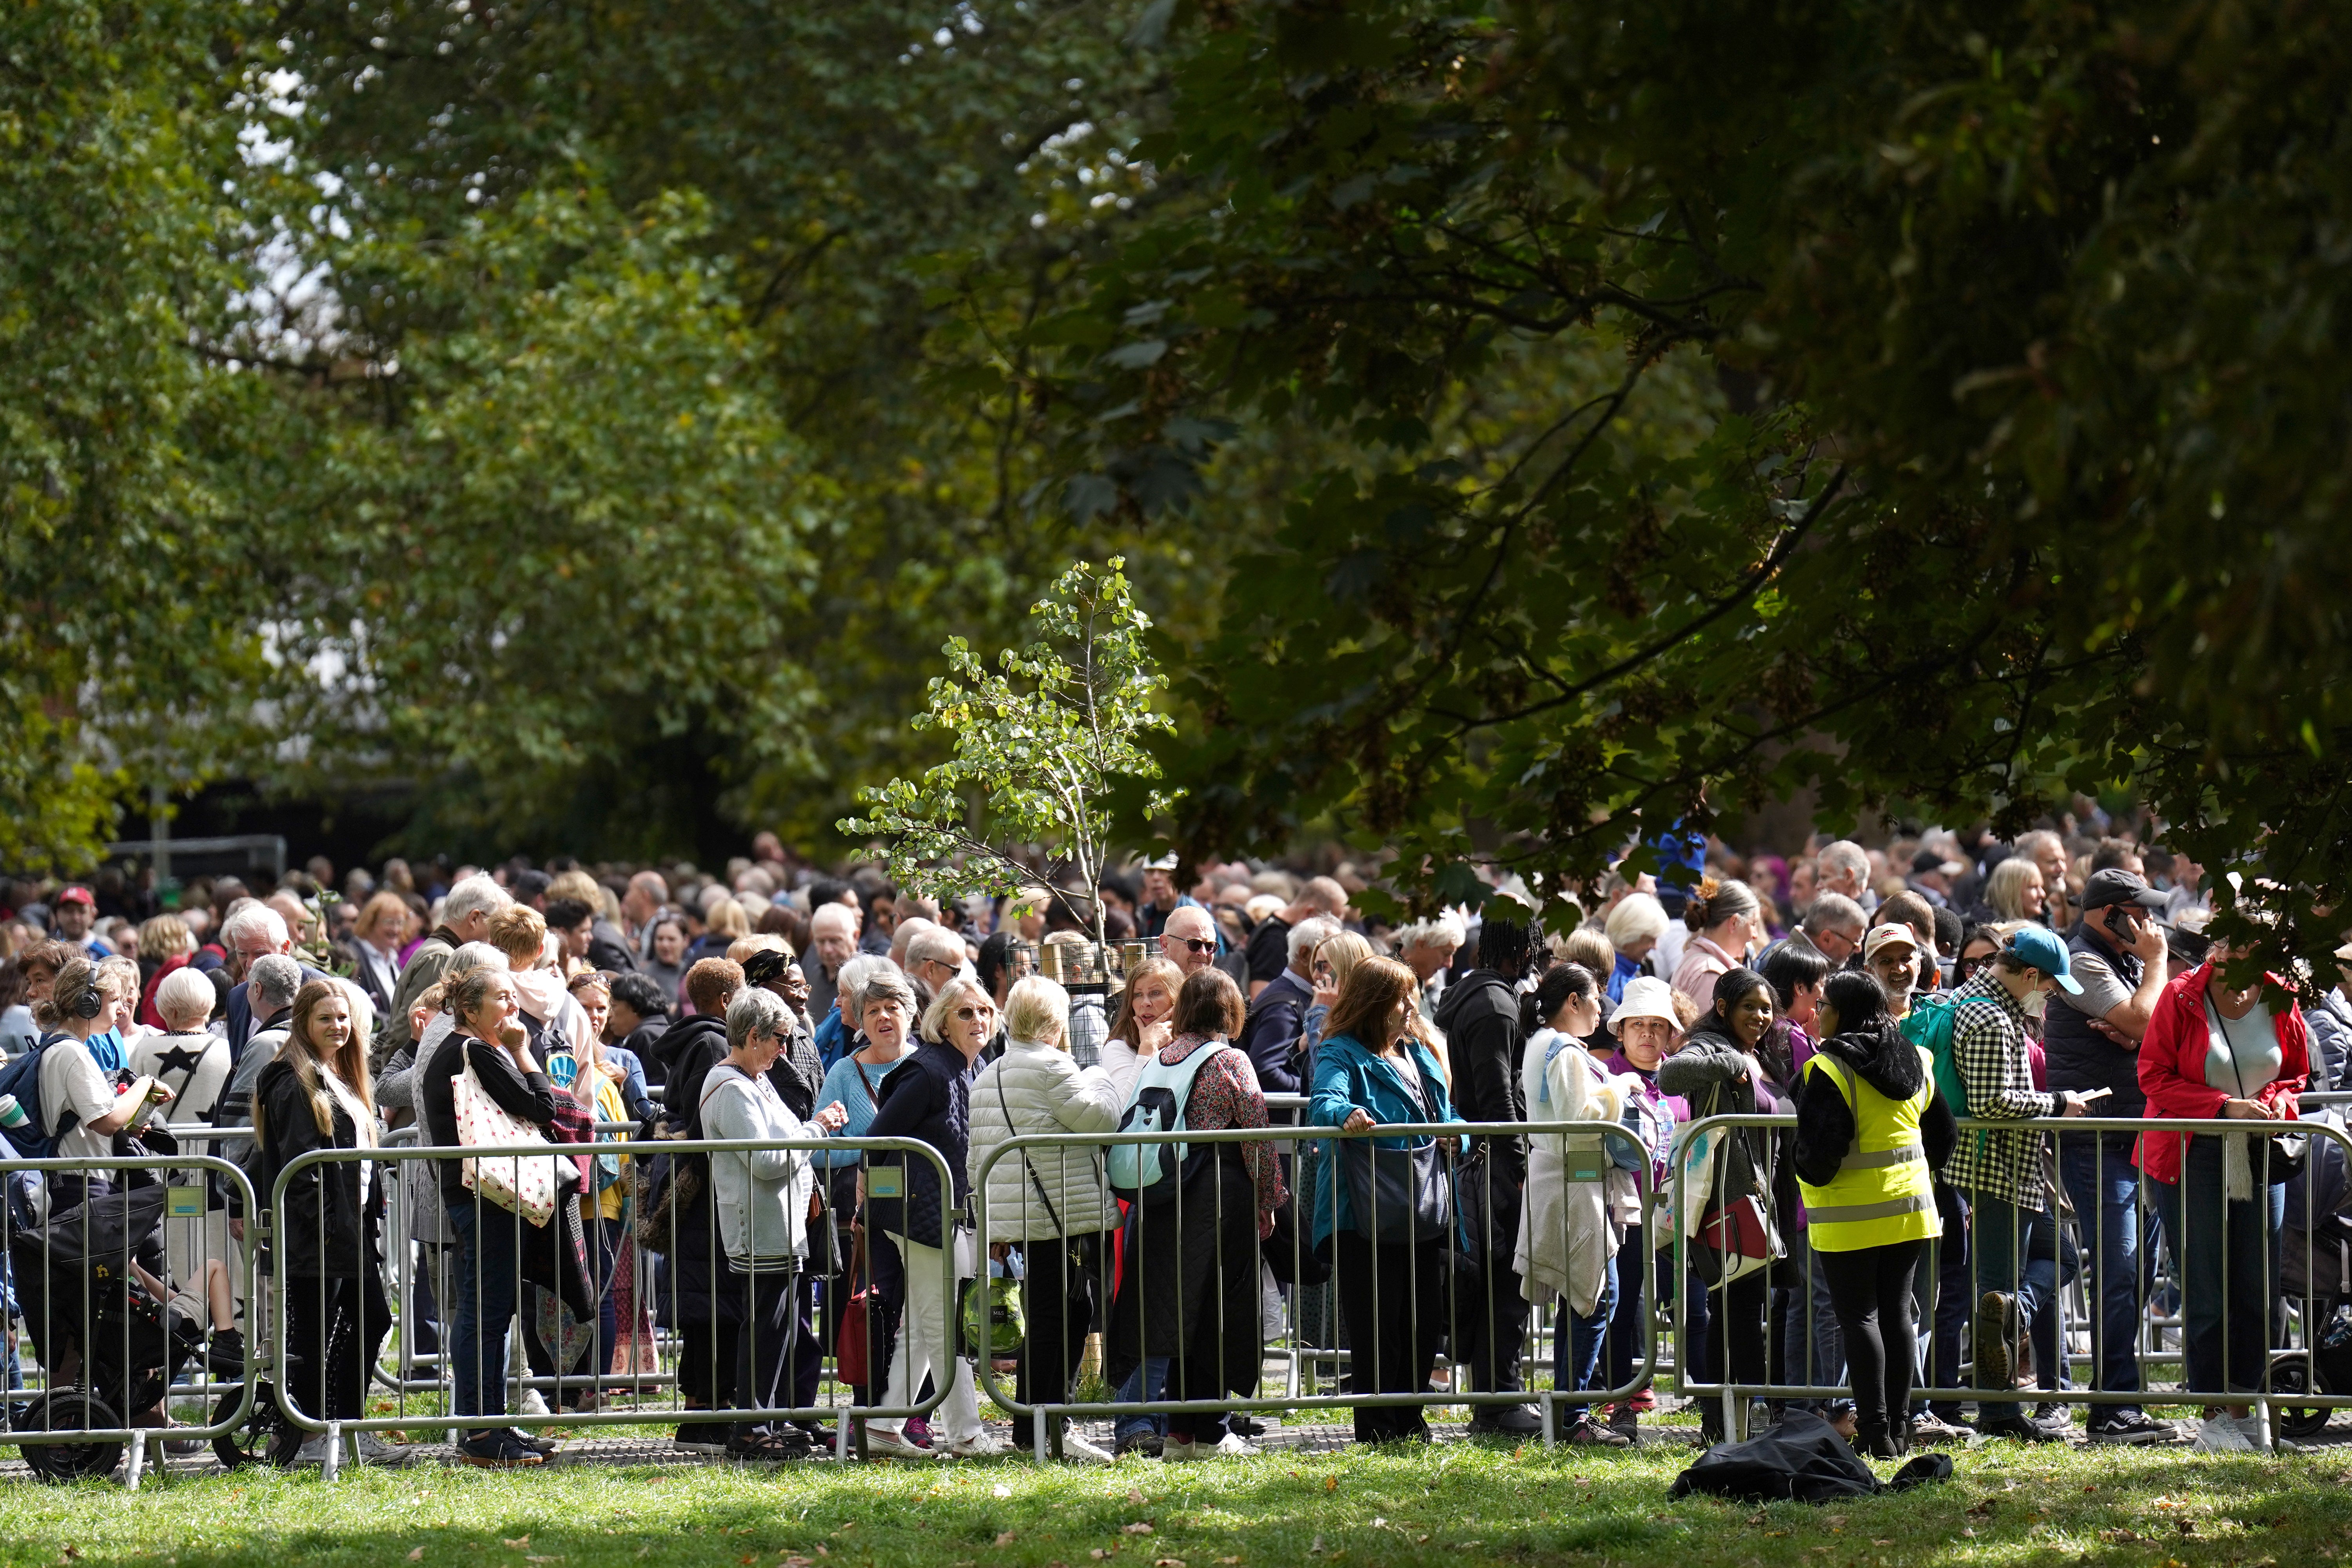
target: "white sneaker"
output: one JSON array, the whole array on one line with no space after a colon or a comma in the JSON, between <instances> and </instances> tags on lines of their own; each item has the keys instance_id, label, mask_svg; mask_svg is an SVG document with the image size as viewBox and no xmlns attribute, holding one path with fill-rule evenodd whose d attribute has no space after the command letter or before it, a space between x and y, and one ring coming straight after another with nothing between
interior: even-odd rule
<instances>
[{"instance_id":1,"label":"white sneaker","mask_svg":"<svg viewBox=\"0 0 2352 1568\"><path fill-rule=\"evenodd\" d=\"M2199 1427L2195 1447L2201 1451L2222 1453L2243 1453L2252 1451L2253 1447L2238 1423L2224 1414L2203 1419Z\"/></svg>"},{"instance_id":2,"label":"white sneaker","mask_svg":"<svg viewBox=\"0 0 2352 1568\"><path fill-rule=\"evenodd\" d=\"M552 1414L540 1390L533 1388L526 1388L518 1414L528 1416L543 1416Z\"/></svg>"},{"instance_id":3,"label":"white sneaker","mask_svg":"<svg viewBox=\"0 0 2352 1568\"><path fill-rule=\"evenodd\" d=\"M934 1460L946 1457L939 1450L923 1447L906 1437L903 1432L869 1425L866 1438L866 1450L868 1456L923 1460Z\"/></svg>"},{"instance_id":4,"label":"white sneaker","mask_svg":"<svg viewBox=\"0 0 2352 1568\"><path fill-rule=\"evenodd\" d=\"M2252 1449L2260 1450L2264 1447L2263 1419L2260 1414L2251 1412L2246 1417L2232 1419Z\"/></svg>"},{"instance_id":5,"label":"white sneaker","mask_svg":"<svg viewBox=\"0 0 2352 1568\"><path fill-rule=\"evenodd\" d=\"M1193 1462L1206 1457L1201 1447L1190 1439L1177 1439L1171 1436L1163 1440L1160 1457L1163 1462Z\"/></svg>"},{"instance_id":6,"label":"white sneaker","mask_svg":"<svg viewBox=\"0 0 2352 1568\"><path fill-rule=\"evenodd\" d=\"M1214 1447L1196 1446L1200 1457L1241 1458L1255 1457L1261 1451L1255 1444L1239 1435L1228 1432Z\"/></svg>"},{"instance_id":7,"label":"white sneaker","mask_svg":"<svg viewBox=\"0 0 2352 1568\"><path fill-rule=\"evenodd\" d=\"M939 1450L952 1458L992 1458L1002 1457L1013 1451L1010 1445L984 1431L966 1438L948 1440L939 1446Z\"/></svg>"},{"instance_id":8,"label":"white sneaker","mask_svg":"<svg viewBox=\"0 0 2352 1568\"><path fill-rule=\"evenodd\" d=\"M359 1458L362 1463L381 1468L404 1468L414 1463L418 1457L413 1448L386 1442L375 1432L362 1431L355 1435Z\"/></svg>"},{"instance_id":9,"label":"white sneaker","mask_svg":"<svg viewBox=\"0 0 2352 1568\"><path fill-rule=\"evenodd\" d=\"M1116 1463L1114 1454L1076 1435L1065 1433L1062 1441L1063 1457L1067 1460L1079 1463L1108 1466Z\"/></svg>"}]
</instances>

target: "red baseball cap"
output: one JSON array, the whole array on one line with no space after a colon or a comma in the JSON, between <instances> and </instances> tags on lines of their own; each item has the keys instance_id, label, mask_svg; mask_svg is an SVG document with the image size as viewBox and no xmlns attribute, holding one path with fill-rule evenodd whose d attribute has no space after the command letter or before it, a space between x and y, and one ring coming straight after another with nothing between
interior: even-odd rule
<instances>
[{"instance_id":1,"label":"red baseball cap","mask_svg":"<svg viewBox=\"0 0 2352 1568\"><path fill-rule=\"evenodd\" d=\"M59 891L53 901L57 904L75 903L94 906L94 896L89 888L79 885L69 885Z\"/></svg>"}]
</instances>

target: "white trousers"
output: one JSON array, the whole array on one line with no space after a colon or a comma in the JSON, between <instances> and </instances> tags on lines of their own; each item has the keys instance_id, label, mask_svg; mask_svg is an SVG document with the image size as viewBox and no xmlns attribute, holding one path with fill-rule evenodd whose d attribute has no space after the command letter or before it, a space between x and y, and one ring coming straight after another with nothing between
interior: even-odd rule
<instances>
[{"instance_id":1,"label":"white trousers","mask_svg":"<svg viewBox=\"0 0 2352 1568\"><path fill-rule=\"evenodd\" d=\"M946 1396L929 1417L936 1441L962 1442L982 1434L971 1363L955 1354L954 1295L943 1284L941 1249L898 1237L905 1263L905 1305L882 1405L906 1406L917 1400L927 1374L946 1389ZM955 1274L958 1280L974 1277L976 1250L972 1232L959 1230L955 1236ZM902 1428L902 1421L876 1419L873 1429L896 1434Z\"/></svg>"}]
</instances>

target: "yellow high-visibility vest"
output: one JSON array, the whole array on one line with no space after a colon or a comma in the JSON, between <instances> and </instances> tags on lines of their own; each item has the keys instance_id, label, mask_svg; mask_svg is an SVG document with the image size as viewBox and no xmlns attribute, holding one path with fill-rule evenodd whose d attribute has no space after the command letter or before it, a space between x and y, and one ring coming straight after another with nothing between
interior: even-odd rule
<instances>
[{"instance_id":1,"label":"yellow high-visibility vest","mask_svg":"<svg viewBox=\"0 0 2352 1568\"><path fill-rule=\"evenodd\" d=\"M1812 1247L1825 1252L1853 1250L1939 1236L1941 1228L1919 1124L1934 1093L1933 1063L1922 1048L1922 1088L1913 1098L1898 1101L1885 1095L1836 1058L1820 1052L1808 1060L1807 1070L1835 1088L1853 1110L1856 1131L1852 1146L1831 1182L1822 1187L1799 1180Z\"/></svg>"}]
</instances>

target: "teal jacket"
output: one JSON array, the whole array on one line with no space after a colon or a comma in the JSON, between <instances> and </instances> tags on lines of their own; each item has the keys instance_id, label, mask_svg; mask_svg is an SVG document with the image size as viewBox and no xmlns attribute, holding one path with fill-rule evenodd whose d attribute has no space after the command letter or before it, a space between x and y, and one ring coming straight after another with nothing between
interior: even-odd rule
<instances>
[{"instance_id":1,"label":"teal jacket","mask_svg":"<svg viewBox=\"0 0 2352 1568\"><path fill-rule=\"evenodd\" d=\"M1354 1110L1363 1109L1379 1123L1460 1122L1435 1058L1418 1041L1410 1046L1424 1086L1430 1091L1434 1115L1426 1113L1394 1067L1348 1035L1325 1038L1318 1047L1307 1118L1309 1126L1342 1126ZM1336 1140L1325 1139L1314 1143L1317 1173L1310 1244L1319 1247L1335 1229L1355 1230L1350 1185L1339 1163ZM1411 1140L1361 1135L1382 1148L1403 1148Z\"/></svg>"}]
</instances>

